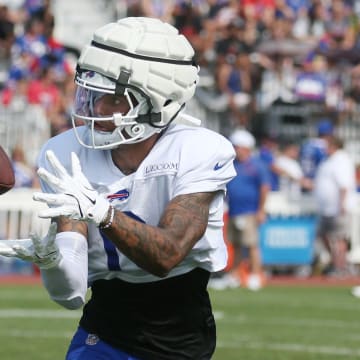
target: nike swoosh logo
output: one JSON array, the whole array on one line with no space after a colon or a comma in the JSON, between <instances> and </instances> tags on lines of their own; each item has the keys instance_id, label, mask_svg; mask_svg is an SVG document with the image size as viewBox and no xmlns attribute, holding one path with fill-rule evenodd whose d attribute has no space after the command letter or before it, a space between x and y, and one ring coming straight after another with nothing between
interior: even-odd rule
<instances>
[{"instance_id":1,"label":"nike swoosh logo","mask_svg":"<svg viewBox=\"0 0 360 360\"><path fill-rule=\"evenodd\" d=\"M96 204L96 200L94 200L85 194L83 194L94 206Z\"/></svg>"},{"instance_id":2,"label":"nike swoosh logo","mask_svg":"<svg viewBox=\"0 0 360 360\"><path fill-rule=\"evenodd\" d=\"M216 171L222 168L223 166L224 168L225 162L224 164L220 164L219 162L217 163L216 163L213 169Z\"/></svg>"},{"instance_id":3,"label":"nike swoosh logo","mask_svg":"<svg viewBox=\"0 0 360 360\"><path fill-rule=\"evenodd\" d=\"M94 205L96 204L96 199L93 199L88 196L88 195L83 192L82 192L85 197ZM92 192L95 191L91 188L87 188L89 187L84 186L85 190L87 190Z\"/></svg>"}]
</instances>

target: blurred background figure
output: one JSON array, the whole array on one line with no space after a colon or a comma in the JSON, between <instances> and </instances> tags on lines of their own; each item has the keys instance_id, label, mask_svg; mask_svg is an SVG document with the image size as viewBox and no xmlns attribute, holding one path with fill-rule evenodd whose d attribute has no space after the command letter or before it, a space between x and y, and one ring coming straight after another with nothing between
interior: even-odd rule
<instances>
[{"instance_id":1,"label":"blurred background figure","mask_svg":"<svg viewBox=\"0 0 360 360\"><path fill-rule=\"evenodd\" d=\"M35 169L30 166L26 161L25 157L24 150L20 145L16 145L13 149L11 153L11 159L14 171L15 177L15 188L24 187L38 187L38 182L36 174Z\"/></svg>"},{"instance_id":2,"label":"blurred background figure","mask_svg":"<svg viewBox=\"0 0 360 360\"><path fill-rule=\"evenodd\" d=\"M248 53L244 50L240 50L235 54L229 54L226 56L227 61L218 66L218 83L219 91L229 97L229 104L233 117L233 123L234 127L241 126L248 126L251 98L251 93L253 92L253 88L251 74L251 64Z\"/></svg>"},{"instance_id":3,"label":"blurred background figure","mask_svg":"<svg viewBox=\"0 0 360 360\"><path fill-rule=\"evenodd\" d=\"M329 86L327 57L311 53L305 61L303 61L301 65L295 81L294 89L297 99L311 103L315 103L325 105L327 98L327 91Z\"/></svg>"},{"instance_id":4,"label":"blurred background figure","mask_svg":"<svg viewBox=\"0 0 360 360\"><path fill-rule=\"evenodd\" d=\"M305 177L302 169L298 160L299 156L299 146L297 142L293 140L282 141L282 143L280 146L280 153L275 161L275 166L279 173L279 191L283 192L287 196L289 200L299 200L303 189L309 190L312 189L312 183L311 179Z\"/></svg>"},{"instance_id":5,"label":"blurred background figure","mask_svg":"<svg viewBox=\"0 0 360 360\"><path fill-rule=\"evenodd\" d=\"M327 118L322 118L317 124L317 132L316 137L309 138L304 141L300 147L299 158L300 165L302 169L303 173L305 177L310 179L314 179L318 168L321 162L327 157L327 153L326 149L327 145L326 139L334 134L334 126L332 122Z\"/></svg>"},{"instance_id":6,"label":"blurred background figure","mask_svg":"<svg viewBox=\"0 0 360 360\"><path fill-rule=\"evenodd\" d=\"M259 157L265 164L269 171L270 175L271 191L279 191L279 179L280 169L277 168L275 161L279 153L279 145L278 140L276 136L271 134L266 134L261 137L259 150L258 151Z\"/></svg>"},{"instance_id":7,"label":"blurred background figure","mask_svg":"<svg viewBox=\"0 0 360 360\"><path fill-rule=\"evenodd\" d=\"M236 153L236 157L234 164L237 175L230 182L227 187L227 194L229 219L227 229L228 240L232 245L234 253L234 258L233 262L230 266L229 273L211 284L215 287L219 289L230 287L234 287L242 285L246 286L251 290L259 290L264 284L264 280L262 264L259 246L259 236L258 231L259 225L266 220L265 205L266 198L270 188L270 183L269 174L265 166L258 156L254 156L255 139L251 133L243 129L236 129L229 138L234 146Z\"/></svg>"},{"instance_id":8,"label":"blurred background figure","mask_svg":"<svg viewBox=\"0 0 360 360\"><path fill-rule=\"evenodd\" d=\"M349 231L351 227L351 215L355 205L356 183L355 166L349 155L343 148L343 142L335 136L332 136L327 139L327 150L328 158L321 163L315 176L314 185L314 194L318 209L319 220L318 227L318 236L323 242L331 257L331 262L330 267L327 272L329 275L342 276L348 275L349 271L346 256L348 248L349 235Z\"/></svg>"},{"instance_id":9,"label":"blurred background figure","mask_svg":"<svg viewBox=\"0 0 360 360\"><path fill-rule=\"evenodd\" d=\"M349 85L344 95L344 110L346 114L350 114L354 113L359 110L360 98L360 65L357 65L350 70L350 76Z\"/></svg>"}]
</instances>

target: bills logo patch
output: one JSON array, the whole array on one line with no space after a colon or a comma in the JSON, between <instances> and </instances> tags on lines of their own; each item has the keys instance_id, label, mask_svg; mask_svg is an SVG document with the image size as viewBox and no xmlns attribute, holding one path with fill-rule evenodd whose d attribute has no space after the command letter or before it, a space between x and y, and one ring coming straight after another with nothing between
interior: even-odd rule
<instances>
[{"instance_id":1,"label":"bills logo patch","mask_svg":"<svg viewBox=\"0 0 360 360\"><path fill-rule=\"evenodd\" d=\"M117 200L124 200L128 198L129 196L129 191L125 189L123 189L113 194L108 195L107 198L110 202Z\"/></svg>"}]
</instances>

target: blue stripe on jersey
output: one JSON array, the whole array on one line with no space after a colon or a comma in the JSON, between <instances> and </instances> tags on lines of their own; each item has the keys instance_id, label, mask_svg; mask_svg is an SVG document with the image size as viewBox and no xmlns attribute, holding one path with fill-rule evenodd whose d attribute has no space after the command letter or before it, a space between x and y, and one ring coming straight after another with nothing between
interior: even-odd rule
<instances>
[{"instance_id":1,"label":"blue stripe on jersey","mask_svg":"<svg viewBox=\"0 0 360 360\"><path fill-rule=\"evenodd\" d=\"M145 224L145 221L138 216L133 213L130 211L124 211L123 213L132 218L133 219Z\"/></svg>"},{"instance_id":2,"label":"blue stripe on jersey","mask_svg":"<svg viewBox=\"0 0 360 360\"><path fill-rule=\"evenodd\" d=\"M119 256L116 249L115 245L100 231L101 236L103 240L104 246L105 251L107 255L107 259L108 269L112 271L121 271ZM129 211L124 211L124 215L125 214L135 220L140 222L145 223L142 219L133 213Z\"/></svg>"},{"instance_id":3,"label":"blue stripe on jersey","mask_svg":"<svg viewBox=\"0 0 360 360\"><path fill-rule=\"evenodd\" d=\"M119 271L121 270L118 253L117 253L115 245L100 231L101 236L103 240L104 246L105 251L107 255L107 259L108 269L114 271Z\"/></svg>"}]
</instances>

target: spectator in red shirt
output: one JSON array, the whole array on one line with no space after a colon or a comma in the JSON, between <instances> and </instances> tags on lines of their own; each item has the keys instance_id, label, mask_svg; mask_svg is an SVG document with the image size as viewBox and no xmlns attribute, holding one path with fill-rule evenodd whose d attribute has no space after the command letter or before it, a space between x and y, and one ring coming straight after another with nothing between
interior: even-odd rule
<instances>
[{"instance_id":1,"label":"spectator in red shirt","mask_svg":"<svg viewBox=\"0 0 360 360\"><path fill-rule=\"evenodd\" d=\"M53 70L49 67L47 68L42 68L39 79L35 79L30 82L28 89L28 100L30 104L37 104L42 105L47 112L52 112L58 107L60 99L60 94L58 89L54 82L53 75Z\"/></svg>"},{"instance_id":2,"label":"spectator in red shirt","mask_svg":"<svg viewBox=\"0 0 360 360\"><path fill-rule=\"evenodd\" d=\"M29 104L37 104L41 106L44 110L48 120L51 125L59 123L59 117L62 117L61 112L62 99L62 95L59 89L56 84L55 77L55 70L51 67L45 67L40 70L40 74L39 78L34 80L30 81L27 92L27 96Z\"/></svg>"}]
</instances>

